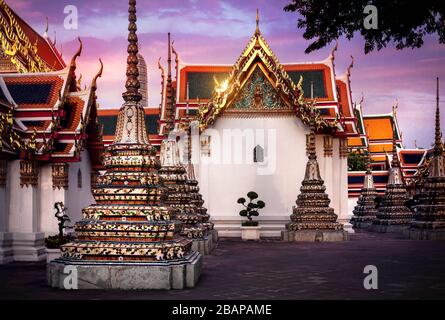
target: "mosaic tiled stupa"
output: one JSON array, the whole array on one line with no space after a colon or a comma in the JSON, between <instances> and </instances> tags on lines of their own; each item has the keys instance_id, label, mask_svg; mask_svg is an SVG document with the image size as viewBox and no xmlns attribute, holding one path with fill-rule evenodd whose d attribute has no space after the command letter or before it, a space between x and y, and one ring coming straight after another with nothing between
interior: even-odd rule
<instances>
[{"instance_id":1,"label":"mosaic tiled stupa","mask_svg":"<svg viewBox=\"0 0 445 320\"><path fill-rule=\"evenodd\" d=\"M423 186L419 199L419 204L415 209L415 219L411 224L409 231L409 235L411 239L428 240L445 240L445 162L443 146L441 139L439 101L439 80L437 77L436 111L435 126L435 139L433 155L429 164L428 173Z\"/></svg>"},{"instance_id":2,"label":"mosaic tiled stupa","mask_svg":"<svg viewBox=\"0 0 445 320\"><path fill-rule=\"evenodd\" d=\"M184 166L179 162L179 150L175 139L167 139L162 142L161 149L161 168L159 171L160 176L163 180L168 191L167 196L165 200L165 204L180 211L175 215L176 219L182 222L181 235L193 240L193 249L198 251L204 254L209 252L211 247L208 242L205 248L209 232L209 215L203 211L202 206L198 207L195 196L192 192L192 188L189 184L187 172Z\"/></svg>"},{"instance_id":3,"label":"mosaic tiled stupa","mask_svg":"<svg viewBox=\"0 0 445 320\"><path fill-rule=\"evenodd\" d=\"M323 179L321 177L316 154L315 135L315 116L312 114L310 122L310 130L308 146L308 159L305 174L299 194L296 201L297 206L293 208L293 213L291 216L291 222L286 225L286 231L283 232L283 239L287 241L338 241L347 240L348 237L341 224L337 222L337 216L334 212L334 209L329 206L330 202Z\"/></svg>"},{"instance_id":4,"label":"mosaic tiled stupa","mask_svg":"<svg viewBox=\"0 0 445 320\"><path fill-rule=\"evenodd\" d=\"M70 265L78 267L78 288L123 289L179 289L195 286L200 273L201 255L191 250L192 240L179 236L181 225L176 219L177 210L163 205L166 191L157 171L160 167L155 150L148 142L144 118L144 112L140 102L142 97L139 91L136 24L136 0L129 0L129 25L126 91L123 95L124 103L119 112L115 140L108 148L104 163L107 172L99 178L92 192L97 203L83 209L83 220L75 224L76 240L61 247L61 257L48 265L48 281L51 286L64 288L64 267Z\"/></svg>"},{"instance_id":5,"label":"mosaic tiled stupa","mask_svg":"<svg viewBox=\"0 0 445 320\"><path fill-rule=\"evenodd\" d=\"M378 194L376 189L374 185L374 180L372 174L370 162L370 155L368 154L366 158L366 174L365 174L363 187L361 190L360 196L355 207L353 211L353 216L351 222L354 228L366 228L370 226L372 222L376 217L377 212L376 205L375 201Z\"/></svg>"},{"instance_id":6,"label":"mosaic tiled stupa","mask_svg":"<svg viewBox=\"0 0 445 320\"><path fill-rule=\"evenodd\" d=\"M388 181L386 188L385 194L379 206L375 219L369 229L376 232L399 232L409 227L410 223L413 219L413 212L406 206L406 202L409 200L409 197L406 186L403 179L397 152L395 132L394 130L393 137L393 146L391 166Z\"/></svg>"}]
</instances>

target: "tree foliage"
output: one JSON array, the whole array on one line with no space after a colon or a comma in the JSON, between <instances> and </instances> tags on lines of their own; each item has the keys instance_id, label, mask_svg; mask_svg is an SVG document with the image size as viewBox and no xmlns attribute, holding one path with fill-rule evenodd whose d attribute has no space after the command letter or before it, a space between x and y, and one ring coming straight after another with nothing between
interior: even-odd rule
<instances>
[{"instance_id":1,"label":"tree foliage","mask_svg":"<svg viewBox=\"0 0 445 320\"><path fill-rule=\"evenodd\" d=\"M424 35L437 33L439 37L439 43L445 43L445 0L425 0L418 2L405 0L302 0L294 0L283 9L289 12L298 12L297 27L305 29L303 37L308 40L316 39L305 49L306 53L322 48L342 36L350 39L359 32L365 41L364 52L368 53L376 49L379 50L393 43L397 49L412 48L420 48L424 43ZM364 22L367 15L363 9L368 5L374 5L377 9L377 19L378 25L377 29L365 29Z\"/></svg>"},{"instance_id":2,"label":"tree foliage","mask_svg":"<svg viewBox=\"0 0 445 320\"><path fill-rule=\"evenodd\" d=\"M357 151L353 151L348 154L348 170L351 171L365 171L366 169L366 160L367 152L363 152L358 150Z\"/></svg>"},{"instance_id":3,"label":"tree foliage","mask_svg":"<svg viewBox=\"0 0 445 320\"><path fill-rule=\"evenodd\" d=\"M252 221L252 217L260 215L259 214L259 209L261 209L265 207L265 203L263 201L259 200L258 199L255 203L254 200L258 198L258 194L255 192L251 191L247 194L248 199L249 197L249 201L246 205L246 199L242 197L237 200L237 202L245 207L245 209L244 209L239 212L240 216L247 217L249 222L244 224L246 225L257 225L257 223L253 224Z\"/></svg>"}]
</instances>

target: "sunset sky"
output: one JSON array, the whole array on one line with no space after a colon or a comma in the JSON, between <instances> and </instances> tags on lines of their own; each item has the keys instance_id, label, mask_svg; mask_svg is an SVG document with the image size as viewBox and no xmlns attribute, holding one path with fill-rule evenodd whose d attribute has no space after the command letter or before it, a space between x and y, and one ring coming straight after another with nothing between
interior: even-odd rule
<instances>
[{"instance_id":1,"label":"sunset sky","mask_svg":"<svg viewBox=\"0 0 445 320\"><path fill-rule=\"evenodd\" d=\"M302 38L303 30L296 29L296 13L283 12L283 7L291 0L229 0L225 1L209 0L137 0L140 53L146 58L149 70L149 104L158 106L160 98L160 75L156 61L161 55L164 64L166 60L167 33L171 32L181 60L188 63L219 64L234 64L255 29L255 17L256 7L260 10L260 29L281 63L323 60L328 56L334 44L308 55L303 52L310 42ZM340 39L335 62L337 75L343 74L350 62L350 55L354 56L355 62L351 77L353 100L358 101L364 93L364 114L389 113L397 98L399 104L398 117L406 147L413 147L415 139L419 147L428 147L433 141L433 124L435 101L435 76L441 77L442 102L445 91L445 45L439 44L437 35L428 36L423 47L419 49L398 51L392 47L365 55L363 51L363 40L358 36L351 40ZM128 0L97 0L93 1L57 0L5 0L9 5L34 28L43 34L45 27L45 16L49 17L49 35L52 39L57 34L57 47L62 53L67 64L79 45L75 39L80 36L84 44L84 49L78 61L78 70L88 85L99 66L98 58L102 58L104 65L103 77L98 81L98 95L101 108L118 108L122 103L125 75ZM78 30L65 30L63 22L66 16L64 9L69 4L78 8ZM442 116L443 125L445 129L445 116Z\"/></svg>"}]
</instances>

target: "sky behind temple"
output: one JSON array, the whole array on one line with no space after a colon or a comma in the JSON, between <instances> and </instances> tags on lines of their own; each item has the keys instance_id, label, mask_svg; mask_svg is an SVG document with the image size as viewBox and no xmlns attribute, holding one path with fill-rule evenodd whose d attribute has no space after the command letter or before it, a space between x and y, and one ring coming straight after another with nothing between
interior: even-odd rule
<instances>
[{"instance_id":1,"label":"sky behind temple","mask_svg":"<svg viewBox=\"0 0 445 320\"><path fill-rule=\"evenodd\" d=\"M137 0L137 9L140 52L147 60L149 76L149 105L158 106L160 99L160 73L157 67L157 60L160 56L165 66L167 50L167 33L171 32L181 62L197 64L233 64L241 53L254 31L256 8L260 10L260 30L281 63L315 61L326 59L335 43L311 54L305 54L304 50L310 42L302 37L303 30L296 28L296 13L283 12L283 7L291 0L223 0ZM391 106L398 100L398 119L406 147L413 147L416 139L418 147L429 147L433 141L433 133L435 98L435 76L441 77L442 102L445 91L445 45L439 44L437 34L427 37L423 48L399 51L391 47L365 55L363 51L364 41L358 36L351 40L340 39L335 61L337 76L344 73L353 55L355 60L351 81L353 101L359 101L364 94L364 114L388 113L392 110ZM76 38L80 35L85 48L78 60L78 72L83 74L84 83L89 85L92 78L99 68L99 57L104 61L104 73L98 84L98 97L101 108L119 108L123 101L121 95L124 90L128 17L127 12L128 0L5 0L15 11L42 35L45 28L45 17L49 17L49 36L53 39L56 31L57 48L62 51L64 59L68 64L78 45ZM78 30L68 30L64 28L64 8L69 5L75 5L78 11ZM442 119L445 129L445 115Z\"/></svg>"}]
</instances>

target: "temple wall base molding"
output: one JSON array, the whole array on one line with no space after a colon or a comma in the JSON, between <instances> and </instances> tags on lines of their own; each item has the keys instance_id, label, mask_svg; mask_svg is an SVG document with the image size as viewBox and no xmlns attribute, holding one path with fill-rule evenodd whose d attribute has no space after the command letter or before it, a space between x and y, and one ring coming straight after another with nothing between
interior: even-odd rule
<instances>
[{"instance_id":1,"label":"temple wall base molding","mask_svg":"<svg viewBox=\"0 0 445 320\"><path fill-rule=\"evenodd\" d=\"M47 282L49 286L62 289L72 289L69 287L65 287L65 282L66 276L73 273L68 272L64 273L64 268L68 266L77 268L77 289L116 289L127 290L150 289L162 289L166 290L192 288L197 284L202 268L202 256L199 252L194 252L182 261L164 261L149 263L110 263L105 264L83 263L75 264L59 259L48 264L47 271Z\"/></svg>"},{"instance_id":2,"label":"temple wall base molding","mask_svg":"<svg viewBox=\"0 0 445 320\"><path fill-rule=\"evenodd\" d=\"M409 239L416 240L445 240L445 222L424 222L414 221L409 229L405 229L404 233Z\"/></svg>"},{"instance_id":3,"label":"temple wall base molding","mask_svg":"<svg viewBox=\"0 0 445 320\"><path fill-rule=\"evenodd\" d=\"M349 240L349 233L343 230L303 230L293 231L285 230L281 232L282 240L288 242L331 242L344 241Z\"/></svg>"},{"instance_id":4,"label":"temple wall base molding","mask_svg":"<svg viewBox=\"0 0 445 320\"><path fill-rule=\"evenodd\" d=\"M13 257L14 261L42 261L46 260L46 255L44 243L45 234L43 232L27 233L23 233L15 232L12 236L13 240L12 244L13 250Z\"/></svg>"},{"instance_id":5,"label":"temple wall base molding","mask_svg":"<svg viewBox=\"0 0 445 320\"><path fill-rule=\"evenodd\" d=\"M281 238L281 231L285 229L285 225L290 221L289 214L284 215L274 216L260 216L254 220L259 222L261 229L260 238ZM217 231L219 237L241 238L241 223L245 219L230 217L225 218L221 217L215 218L213 216L212 221L215 225L214 227Z\"/></svg>"},{"instance_id":6,"label":"temple wall base molding","mask_svg":"<svg viewBox=\"0 0 445 320\"><path fill-rule=\"evenodd\" d=\"M337 221L343 225L343 228L346 232L351 233L355 233L353 226L350 222L350 217L349 217L345 219L338 219Z\"/></svg>"},{"instance_id":7,"label":"temple wall base molding","mask_svg":"<svg viewBox=\"0 0 445 320\"><path fill-rule=\"evenodd\" d=\"M0 232L0 264L5 264L9 263L13 261L13 257L12 238L12 234L7 232Z\"/></svg>"},{"instance_id":8,"label":"temple wall base molding","mask_svg":"<svg viewBox=\"0 0 445 320\"><path fill-rule=\"evenodd\" d=\"M389 224L391 223L385 224L378 224L372 223L367 230L374 232L381 233L405 233L408 228L409 228L409 224Z\"/></svg>"}]
</instances>

